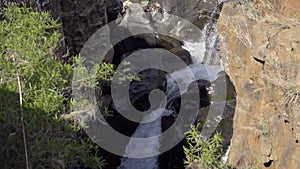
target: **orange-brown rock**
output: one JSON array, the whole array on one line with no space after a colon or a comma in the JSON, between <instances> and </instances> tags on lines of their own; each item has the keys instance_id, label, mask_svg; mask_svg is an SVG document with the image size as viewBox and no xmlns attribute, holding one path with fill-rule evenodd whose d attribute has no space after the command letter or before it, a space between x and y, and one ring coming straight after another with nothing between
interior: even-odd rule
<instances>
[{"instance_id":1,"label":"orange-brown rock","mask_svg":"<svg viewBox=\"0 0 300 169\"><path fill-rule=\"evenodd\" d=\"M274 0L275 2L276 10L277 8L278 12L284 16L292 18L297 17L299 17L300 15L300 4L299 0Z\"/></svg>"},{"instance_id":2,"label":"orange-brown rock","mask_svg":"<svg viewBox=\"0 0 300 169\"><path fill-rule=\"evenodd\" d=\"M237 103L233 126L234 132L231 144L231 148L229 156L229 163L238 168L261 168L284 169L300 169L300 54L300 1L296 0L275 0L269 3L258 0L253 6L233 5L230 2L225 4L218 22L218 29L220 36L221 49L223 53L223 61L225 68L236 88L237 96ZM249 9L249 7L257 7L253 9Z\"/></svg>"}]
</instances>

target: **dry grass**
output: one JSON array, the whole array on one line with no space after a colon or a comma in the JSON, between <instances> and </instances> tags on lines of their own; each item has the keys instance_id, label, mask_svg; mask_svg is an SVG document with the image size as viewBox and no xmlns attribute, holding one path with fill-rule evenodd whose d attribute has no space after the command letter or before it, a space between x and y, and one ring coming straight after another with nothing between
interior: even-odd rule
<instances>
[{"instance_id":1,"label":"dry grass","mask_svg":"<svg viewBox=\"0 0 300 169\"><path fill-rule=\"evenodd\" d=\"M284 93L283 102L285 105L291 106L300 105L300 86L293 81L287 78L288 70L292 66L285 66L280 63L279 58L275 56L275 57L270 56L268 62L270 66L275 72L271 75L265 75L266 80L267 80L272 84L277 87L281 89L283 89Z\"/></svg>"},{"instance_id":2,"label":"dry grass","mask_svg":"<svg viewBox=\"0 0 300 169\"><path fill-rule=\"evenodd\" d=\"M290 18L286 17L279 13L274 4L273 0L232 0L232 4L243 13L246 18L241 21L241 18L227 17L225 20L224 25L227 29L227 31L233 32L238 40L247 47L251 48L253 43L251 37L251 25L249 25L248 19L253 20L253 23L258 22L267 22L271 25L282 28L282 30L300 25L300 20L295 18ZM293 105L300 104L300 87L292 81L286 78L287 70L280 62L277 57L271 57L269 60L269 64L273 70L277 70L274 74L270 75L265 75L265 78L272 84L284 90L285 91L283 102L288 105Z\"/></svg>"},{"instance_id":3,"label":"dry grass","mask_svg":"<svg viewBox=\"0 0 300 169\"><path fill-rule=\"evenodd\" d=\"M252 46L252 42L249 29L248 28L247 23L246 21L242 22L241 23L239 19L235 20L235 19L230 17L226 17L223 23L223 26L227 29L224 31L233 32L238 40L243 44L248 47L250 47Z\"/></svg>"},{"instance_id":4,"label":"dry grass","mask_svg":"<svg viewBox=\"0 0 300 169\"><path fill-rule=\"evenodd\" d=\"M273 21L273 24L280 25L283 27L287 27L288 28L293 27L299 25L300 25L300 20L295 18L290 18L286 17L279 13L277 8L275 6L273 0L257 0L256 4L258 4L257 7L259 9L265 13L267 13L268 14L264 16L266 20L270 21L272 23Z\"/></svg>"},{"instance_id":5,"label":"dry grass","mask_svg":"<svg viewBox=\"0 0 300 169\"><path fill-rule=\"evenodd\" d=\"M288 89L287 90L284 96L284 100L286 105L291 105L293 106L300 105L300 89L293 87Z\"/></svg>"}]
</instances>

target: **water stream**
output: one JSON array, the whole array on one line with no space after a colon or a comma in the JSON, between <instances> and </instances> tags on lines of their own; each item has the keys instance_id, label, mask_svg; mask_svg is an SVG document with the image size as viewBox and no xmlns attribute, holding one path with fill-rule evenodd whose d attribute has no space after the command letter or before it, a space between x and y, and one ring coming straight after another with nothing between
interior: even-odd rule
<instances>
[{"instance_id":1,"label":"water stream","mask_svg":"<svg viewBox=\"0 0 300 169\"><path fill-rule=\"evenodd\" d=\"M162 132L161 123L161 117L170 115L173 111L166 110L163 108L158 108L158 109L154 111L150 114L145 116L143 120L151 119L155 117L160 115L160 117L153 121L149 123L141 123L137 128L135 132L132 136L132 137L137 138L145 138L153 136L158 135ZM143 151L151 152L151 154L159 154L160 142L159 138L155 140L149 141L139 142L139 144L131 140L129 142L126 148L124 156L141 156ZM120 169L158 169L158 156L153 156L155 157L143 158L123 158L121 161L121 165L117 168Z\"/></svg>"},{"instance_id":2,"label":"water stream","mask_svg":"<svg viewBox=\"0 0 300 169\"><path fill-rule=\"evenodd\" d=\"M191 42L185 41L183 48L189 51L192 57L193 64L184 69L176 71L171 74L167 75L167 88L166 95L169 101L181 94L176 83L180 83L186 85L185 89L189 84L185 84L186 71L191 70L195 76L196 80L200 80L201 79L205 80L212 81L216 79L219 72L224 70L219 57L216 53L215 48L218 43L217 40L216 23L213 19L206 24L206 25L202 32L204 36L200 41L196 42ZM145 116L145 118L150 118L153 114L161 113L161 116L152 122L148 123L141 123L137 128L132 137L145 138L157 135L159 135L162 131L161 117L169 115L173 113L172 108L165 108L167 109L161 108L157 109L148 116ZM118 169L159 169L158 155L153 157L145 158L127 158L125 157L121 159L121 163ZM136 144L131 139L126 147L125 156L130 154L133 155L138 156L141 151L153 151L155 155L159 150L160 144L160 140L158 139L151 142L146 142L140 145ZM174 79L181 81L181 82L175 81Z\"/></svg>"}]
</instances>

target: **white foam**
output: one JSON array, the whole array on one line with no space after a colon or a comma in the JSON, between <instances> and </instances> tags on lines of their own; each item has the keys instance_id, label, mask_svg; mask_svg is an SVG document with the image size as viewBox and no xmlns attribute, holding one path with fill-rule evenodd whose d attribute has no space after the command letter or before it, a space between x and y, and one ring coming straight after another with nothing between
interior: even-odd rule
<instances>
[{"instance_id":1,"label":"white foam","mask_svg":"<svg viewBox=\"0 0 300 169\"><path fill-rule=\"evenodd\" d=\"M198 64L202 63L205 55L206 45L204 38L202 41L196 42L190 42L186 41L182 42L185 44L181 47L184 49L188 51L191 55L193 63L197 63Z\"/></svg>"},{"instance_id":2,"label":"white foam","mask_svg":"<svg viewBox=\"0 0 300 169\"><path fill-rule=\"evenodd\" d=\"M126 147L124 156L125 156L121 161L121 165L117 168L120 169L155 169L159 168L158 165L158 155L153 157L143 158L126 158L126 156L135 157L142 157L144 153L142 152L147 152L150 154L161 154L159 153L160 143L160 138L158 137L153 137L156 139L145 139L142 141L138 141L135 139L131 138L127 146ZM153 115L161 114L162 110L164 112L159 118L149 123L141 123L137 128L135 132L132 136L134 138L147 138L155 136L161 134L162 130L161 125L161 117L164 116L168 115L172 112L161 108L159 108L151 113L151 114L145 116L144 120L151 119Z\"/></svg>"}]
</instances>

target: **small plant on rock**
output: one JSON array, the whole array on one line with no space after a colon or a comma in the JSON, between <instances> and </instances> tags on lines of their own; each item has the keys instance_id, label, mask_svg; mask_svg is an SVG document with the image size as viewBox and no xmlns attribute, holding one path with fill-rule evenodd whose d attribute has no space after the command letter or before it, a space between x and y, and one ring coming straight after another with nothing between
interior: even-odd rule
<instances>
[{"instance_id":1,"label":"small plant on rock","mask_svg":"<svg viewBox=\"0 0 300 169\"><path fill-rule=\"evenodd\" d=\"M184 146L184 152L186 156L186 160L184 162L186 166L195 169L221 169L228 168L225 162L221 161L221 149L222 145L221 144L223 140L223 139L220 133L216 133L212 136L213 137L208 139L204 138L200 135L199 128L199 124L195 126L192 126L191 130L186 133L188 135L186 136L188 147Z\"/></svg>"}]
</instances>

